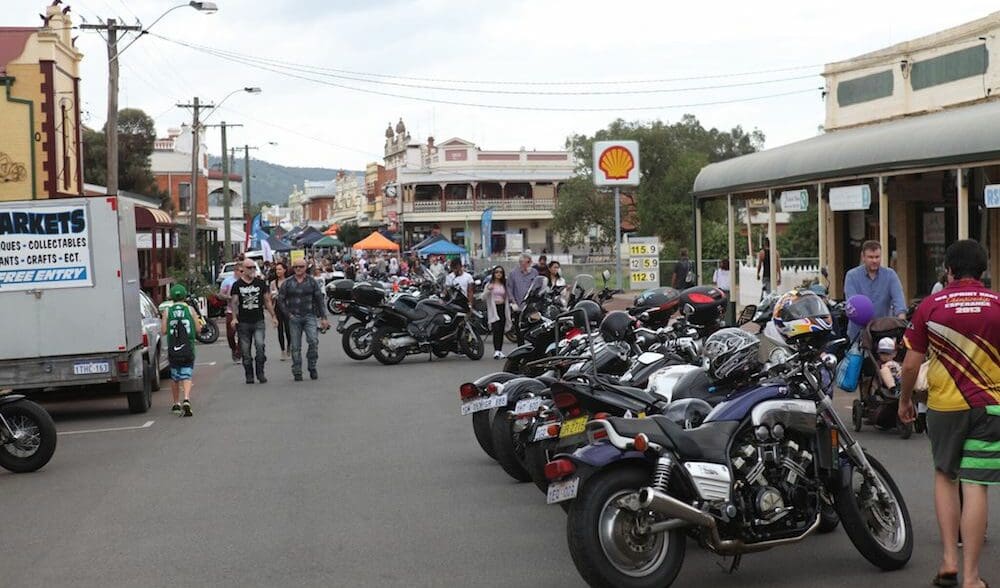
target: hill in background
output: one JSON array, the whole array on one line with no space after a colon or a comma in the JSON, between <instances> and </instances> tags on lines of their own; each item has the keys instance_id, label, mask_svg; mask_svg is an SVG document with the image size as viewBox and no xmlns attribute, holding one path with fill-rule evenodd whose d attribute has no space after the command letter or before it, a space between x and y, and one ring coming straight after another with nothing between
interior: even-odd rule
<instances>
[{"instance_id":1,"label":"hill in background","mask_svg":"<svg viewBox=\"0 0 1000 588\"><path fill-rule=\"evenodd\" d=\"M288 167L250 157L251 183L251 198L253 203L268 202L272 204L285 205L294 185L302 188L304 180L317 181L328 181L334 179L341 169L304 167ZM238 157L231 166L233 172L242 175L244 170L244 164L243 159ZM215 156L209 156L209 166L221 165L221 157ZM351 173L364 173L363 171L345 170Z\"/></svg>"}]
</instances>

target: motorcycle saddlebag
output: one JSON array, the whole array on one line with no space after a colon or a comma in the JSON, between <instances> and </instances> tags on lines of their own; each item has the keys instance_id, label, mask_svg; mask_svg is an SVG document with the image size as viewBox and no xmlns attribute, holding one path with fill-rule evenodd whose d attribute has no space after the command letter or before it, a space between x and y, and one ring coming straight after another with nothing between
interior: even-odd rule
<instances>
[{"instance_id":1,"label":"motorcycle saddlebag","mask_svg":"<svg viewBox=\"0 0 1000 588\"><path fill-rule=\"evenodd\" d=\"M333 299L341 301L350 301L353 299L352 295L352 291L355 285L354 281L349 279L339 279L332 282L328 287L327 291Z\"/></svg>"},{"instance_id":2,"label":"motorcycle saddlebag","mask_svg":"<svg viewBox=\"0 0 1000 588\"><path fill-rule=\"evenodd\" d=\"M379 287L369 283L360 283L355 285L352 290L353 300L359 304L366 306L372 307L381 305L385 298L385 291Z\"/></svg>"},{"instance_id":3,"label":"motorcycle saddlebag","mask_svg":"<svg viewBox=\"0 0 1000 588\"><path fill-rule=\"evenodd\" d=\"M681 310L689 322L696 325L710 325L724 314L728 299L724 292L716 287L708 286L696 286L682 291L680 296Z\"/></svg>"}]
</instances>

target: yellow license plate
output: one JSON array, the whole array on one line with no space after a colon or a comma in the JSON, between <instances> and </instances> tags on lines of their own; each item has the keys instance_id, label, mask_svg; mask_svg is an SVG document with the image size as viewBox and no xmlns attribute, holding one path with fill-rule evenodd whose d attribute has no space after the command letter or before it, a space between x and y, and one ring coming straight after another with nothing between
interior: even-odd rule
<instances>
[{"instance_id":1,"label":"yellow license plate","mask_svg":"<svg viewBox=\"0 0 1000 588\"><path fill-rule=\"evenodd\" d=\"M582 417L578 417L564 422L561 427L560 432L560 438L570 437L585 432L587 423L589 419L588 415Z\"/></svg>"}]
</instances>

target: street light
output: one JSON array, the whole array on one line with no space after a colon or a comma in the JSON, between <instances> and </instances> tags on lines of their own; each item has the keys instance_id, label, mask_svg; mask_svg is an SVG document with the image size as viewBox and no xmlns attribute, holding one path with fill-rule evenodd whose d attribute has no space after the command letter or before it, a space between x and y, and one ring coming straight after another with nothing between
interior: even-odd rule
<instances>
[{"instance_id":1,"label":"street light","mask_svg":"<svg viewBox=\"0 0 1000 588\"><path fill-rule=\"evenodd\" d=\"M116 54L114 58L115 59L126 50L140 38L144 35L148 34L149 30L167 15L171 12L180 8L190 7L200 12L208 14L213 14L218 11L218 7L216 3L212 2L201 2L193 0L185 4L180 4L169 9L156 18L148 27L142 28L139 34L127 45Z\"/></svg>"},{"instance_id":2,"label":"street light","mask_svg":"<svg viewBox=\"0 0 1000 588\"><path fill-rule=\"evenodd\" d=\"M226 95L223 99L213 106L212 110L205 116L202 122L206 122L222 105L227 100L234 95L241 92L252 94L258 94L262 92L261 87L245 87L233 91Z\"/></svg>"}]
</instances>

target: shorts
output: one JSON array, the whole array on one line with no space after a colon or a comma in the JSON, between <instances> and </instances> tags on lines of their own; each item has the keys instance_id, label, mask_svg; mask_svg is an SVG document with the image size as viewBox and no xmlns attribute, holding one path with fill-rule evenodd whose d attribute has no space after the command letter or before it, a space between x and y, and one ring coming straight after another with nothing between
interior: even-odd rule
<instances>
[{"instance_id":1,"label":"shorts","mask_svg":"<svg viewBox=\"0 0 1000 588\"><path fill-rule=\"evenodd\" d=\"M989 407L958 411L943 412L929 409L926 414L927 433L930 440L935 469L955 481L969 473L968 481L972 481L978 478L989 477L989 471L983 473L984 468L971 466L995 465L996 470L1000 473L1000 414L987 414L997 412L997 407ZM996 459L982 456L986 454L995 454Z\"/></svg>"},{"instance_id":2,"label":"shorts","mask_svg":"<svg viewBox=\"0 0 1000 588\"><path fill-rule=\"evenodd\" d=\"M194 370L193 366L170 366L170 376L171 380L178 382L192 379Z\"/></svg>"}]
</instances>

